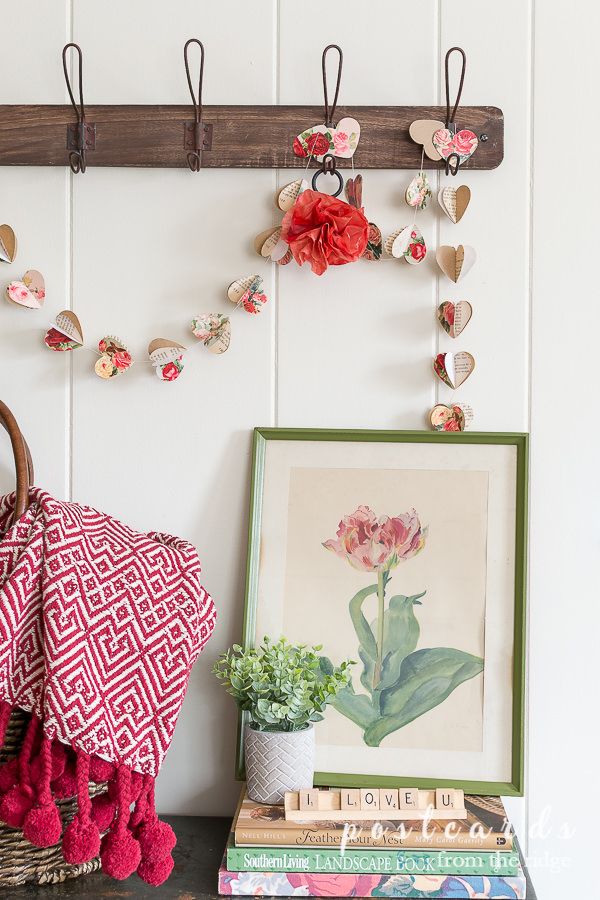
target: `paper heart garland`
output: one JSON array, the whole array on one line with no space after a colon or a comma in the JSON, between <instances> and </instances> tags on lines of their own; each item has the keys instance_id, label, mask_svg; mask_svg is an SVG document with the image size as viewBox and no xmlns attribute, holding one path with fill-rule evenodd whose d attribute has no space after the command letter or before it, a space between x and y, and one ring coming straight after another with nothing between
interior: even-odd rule
<instances>
[{"instance_id":1,"label":"paper heart garland","mask_svg":"<svg viewBox=\"0 0 600 900\"><path fill-rule=\"evenodd\" d=\"M0 262L12 263L16 257L17 249L17 240L14 232L11 226L4 224L0 226Z\"/></svg>"},{"instance_id":2,"label":"paper heart garland","mask_svg":"<svg viewBox=\"0 0 600 900\"><path fill-rule=\"evenodd\" d=\"M441 353L436 356L433 362L434 371L439 378L449 387L455 389L459 387L471 374L475 367L475 359L469 352L462 351L457 353Z\"/></svg>"},{"instance_id":3,"label":"paper heart garland","mask_svg":"<svg viewBox=\"0 0 600 900\"><path fill-rule=\"evenodd\" d=\"M473 417L473 412L471 407L463 404L454 404L450 406L443 404L438 404L430 411L430 422L433 429L437 431L448 432L461 432L468 428L472 421Z\"/></svg>"},{"instance_id":4,"label":"paper heart garland","mask_svg":"<svg viewBox=\"0 0 600 900\"><path fill-rule=\"evenodd\" d=\"M303 131L293 141L293 151L296 156L303 157L311 156L318 159L328 153L332 153L335 157L349 159L354 155L360 138L360 123L351 117L345 117L339 121L336 127L329 127L325 124L314 126Z\"/></svg>"},{"instance_id":5,"label":"paper heart garland","mask_svg":"<svg viewBox=\"0 0 600 900\"><path fill-rule=\"evenodd\" d=\"M412 140L416 143L422 145L426 156L430 159L435 161L441 158L433 143L433 135L440 130L444 128L444 122L437 120L414 120L409 127L409 134Z\"/></svg>"},{"instance_id":6,"label":"paper heart garland","mask_svg":"<svg viewBox=\"0 0 600 900\"><path fill-rule=\"evenodd\" d=\"M446 187L441 189L438 195L438 201L440 206L453 223L458 223L462 218L469 204L471 197L471 191L467 185L462 185L457 188L451 187Z\"/></svg>"},{"instance_id":7,"label":"paper heart garland","mask_svg":"<svg viewBox=\"0 0 600 900\"><path fill-rule=\"evenodd\" d=\"M236 280L229 285L227 292L228 299L238 306L242 306L246 311L252 314L259 313L267 300L266 294L262 290L263 279L258 275L249 275L244 278Z\"/></svg>"},{"instance_id":8,"label":"paper heart garland","mask_svg":"<svg viewBox=\"0 0 600 900\"><path fill-rule=\"evenodd\" d=\"M23 277L22 281L14 281L9 283L6 288L6 296L8 300L18 305L31 309L40 309L43 305L45 297L45 283L42 274L36 270L28 270Z\"/></svg>"},{"instance_id":9,"label":"paper heart garland","mask_svg":"<svg viewBox=\"0 0 600 900\"><path fill-rule=\"evenodd\" d=\"M478 139L474 132L467 129L459 131L454 134L449 129L442 127L433 134L432 142L434 146L441 158L446 159L452 154L457 154L459 159L461 165L470 158L476 150L478 145Z\"/></svg>"},{"instance_id":10,"label":"paper heart garland","mask_svg":"<svg viewBox=\"0 0 600 900\"><path fill-rule=\"evenodd\" d=\"M191 326L192 331L195 337L199 339L210 352L217 354L222 354L229 348L231 333L231 325L229 317L223 315L219 313L212 313L197 316L192 319Z\"/></svg>"},{"instance_id":11,"label":"paper heart garland","mask_svg":"<svg viewBox=\"0 0 600 900\"><path fill-rule=\"evenodd\" d=\"M467 245L460 245L456 247L445 245L441 245L436 252L436 259L440 268L449 279L456 283L468 273L476 261L476 254L475 249Z\"/></svg>"},{"instance_id":12,"label":"paper heart garland","mask_svg":"<svg viewBox=\"0 0 600 900\"><path fill-rule=\"evenodd\" d=\"M427 253L427 249L423 235L415 225L410 226L406 226L390 235L385 242L385 248L387 253L395 258L404 258L409 264L414 265L418 264L424 260Z\"/></svg>"},{"instance_id":13,"label":"paper heart garland","mask_svg":"<svg viewBox=\"0 0 600 900\"><path fill-rule=\"evenodd\" d=\"M421 172L414 176L407 188L405 194L405 200L410 207L420 210L425 209L432 194L428 178L424 172Z\"/></svg>"},{"instance_id":14,"label":"paper heart garland","mask_svg":"<svg viewBox=\"0 0 600 900\"><path fill-rule=\"evenodd\" d=\"M286 212L292 208L298 196L305 190L309 188L309 182L305 179L299 179L284 186L279 192L277 196L277 206L281 211Z\"/></svg>"},{"instance_id":15,"label":"paper heart garland","mask_svg":"<svg viewBox=\"0 0 600 900\"><path fill-rule=\"evenodd\" d=\"M78 318L75 313L69 310L63 310L56 316L54 324L46 333L44 338L44 342L47 347L53 351L62 352L77 349L83 346L83 332Z\"/></svg>"},{"instance_id":16,"label":"paper heart garland","mask_svg":"<svg viewBox=\"0 0 600 900\"><path fill-rule=\"evenodd\" d=\"M156 338L149 343L148 348L148 354L157 376L161 381L170 382L177 380L183 369L184 365L183 358L186 348L177 342L168 339L160 338Z\"/></svg>"},{"instance_id":17,"label":"paper heart garland","mask_svg":"<svg viewBox=\"0 0 600 900\"><path fill-rule=\"evenodd\" d=\"M120 375L129 369L132 364L132 359L130 354L122 341L114 336L106 336L99 341L98 345L98 349L101 355L97 361L94 368L96 374L103 379L109 379Z\"/></svg>"},{"instance_id":18,"label":"paper heart garland","mask_svg":"<svg viewBox=\"0 0 600 900\"><path fill-rule=\"evenodd\" d=\"M466 327L472 316L472 305L467 301L460 301L456 303L449 301L443 301L438 308L437 313L437 317L439 322L442 327L451 338L457 338Z\"/></svg>"}]
</instances>

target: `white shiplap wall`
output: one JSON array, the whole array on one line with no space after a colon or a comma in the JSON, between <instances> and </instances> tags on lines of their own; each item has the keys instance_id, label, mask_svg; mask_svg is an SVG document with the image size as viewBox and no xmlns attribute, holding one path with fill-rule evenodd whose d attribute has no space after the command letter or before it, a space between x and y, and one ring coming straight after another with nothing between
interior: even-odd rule
<instances>
[{"instance_id":1,"label":"white shiplap wall","mask_svg":"<svg viewBox=\"0 0 600 900\"><path fill-rule=\"evenodd\" d=\"M597 674L598 605L593 566L598 557L596 426L587 404L593 401L595 326L595 207L575 157L566 164L570 136L587 128L600 138L590 107L598 77L594 40L600 16L590 0L559 10L518 0L501 3L383 0L372 8L353 0L344 3L221 0L218 5L176 0L167 7L155 0L2 4L1 103L65 102L59 51L70 38L84 46L86 102L187 103L181 48L187 36L199 35L207 48L204 95L206 103L321 103L320 53L329 41L342 44L345 60L341 104L412 104L440 102L442 53L454 43L466 48L469 63L463 101L502 106L506 122L505 161L496 172L467 175L474 197L464 221L454 227L431 208L420 219L428 244L465 242L475 245L479 258L463 293L438 282L433 255L418 271L396 262L340 268L319 279L294 266L264 273L271 301L258 319L235 315L232 349L221 360L195 350L180 382L164 388L140 364L118 383L105 384L94 376L86 353L59 360L39 348L40 315L4 306L0 311L0 395L14 409L35 453L39 483L54 493L97 505L139 527L161 529L187 536L197 545L220 613L218 633L195 670L173 745L158 785L163 812L214 813L231 811L237 790L232 778L235 710L209 676L213 656L239 635L242 614L250 435L253 425L420 428L433 401L451 396L430 374L431 355L450 344L434 323L433 310L440 300L470 298L476 313L460 345L476 355L478 369L459 396L473 404L481 430L532 430L530 729L527 797L509 804L523 842L548 802L554 804L552 836L529 841L533 856L564 857L571 867L556 875L548 865L534 870L541 900L561 900L584 890L589 836L575 790L581 782L594 792L591 749L599 727L589 688ZM117 330L140 360L154 335L188 340L187 323L194 312L229 309L223 292L232 277L261 268L252 251L252 236L275 219L274 190L291 178L290 172L93 170L75 179L64 170L0 168L0 219L12 223L21 241L17 264L2 269L6 280L33 266L45 272L48 287L47 318L73 304L89 338ZM403 195L409 172L365 172L365 207L386 232L408 220ZM558 825L580 817L576 839L559 840ZM12 481L6 456L0 465L3 489ZM553 798L549 789L567 781L566 792Z\"/></svg>"}]
</instances>

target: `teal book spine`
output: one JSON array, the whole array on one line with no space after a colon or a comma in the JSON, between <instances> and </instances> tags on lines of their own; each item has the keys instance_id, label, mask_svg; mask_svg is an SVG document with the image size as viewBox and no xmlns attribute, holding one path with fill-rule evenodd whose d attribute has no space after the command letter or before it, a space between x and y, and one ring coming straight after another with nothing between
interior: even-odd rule
<instances>
[{"instance_id":1,"label":"teal book spine","mask_svg":"<svg viewBox=\"0 0 600 900\"><path fill-rule=\"evenodd\" d=\"M519 872L519 858L517 853L512 851L483 852L479 851L423 851L396 850L392 851L362 850L348 850L343 854L337 849L325 849L321 850L267 847L236 847L230 845L227 849L227 869L231 872L282 872L346 874L417 875L445 875L516 876Z\"/></svg>"}]
</instances>

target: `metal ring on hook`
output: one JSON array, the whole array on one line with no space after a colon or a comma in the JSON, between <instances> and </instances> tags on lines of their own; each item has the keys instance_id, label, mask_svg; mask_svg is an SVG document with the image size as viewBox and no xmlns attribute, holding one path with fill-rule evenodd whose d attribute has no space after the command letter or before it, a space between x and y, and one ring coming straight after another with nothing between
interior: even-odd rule
<instances>
[{"instance_id":1,"label":"metal ring on hook","mask_svg":"<svg viewBox=\"0 0 600 900\"><path fill-rule=\"evenodd\" d=\"M449 154L445 161L445 169L446 175L456 176L459 170L460 162L460 157L458 153L454 152ZM452 160L454 160L454 165L452 164Z\"/></svg>"},{"instance_id":2,"label":"metal ring on hook","mask_svg":"<svg viewBox=\"0 0 600 900\"><path fill-rule=\"evenodd\" d=\"M328 128L333 126L333 119L337 105L343 65L343 53L341 47L335 44L330 44L325 47L322 56L322 71L324 98L324 123ZM338 69L335 92L333 102L331 109L329 107L328 100L326 62L327 53L331 50L335 50L339 53Z\"/></svg>"},{"instance_id":3,"label":"metal ring on hook","mask_svg":"<svg viewBox=\"0 0 600 900\"><path fill-rule=\"evenodd\" d=\"M203 134L204 130L201 123L202 115L202 93L205 51L203 43L198 38L193 38L186 41L184 48L184 61L188 85L194 109L193 138L193 150L187 153L187 160L188 166L192 172L199 172L201 165L201 152L204 143ZM195 44L199 46L200 50L200 64L198 86L198 95L196 99L191 78L188 54L188 49L191 44Z\"/></svg>"},{"instance_id":4,"label":"metal ring on hook","mask_svg":"<svg viewBox=\"0 0 600 900\"><path fill-rule=\"evenodd\" d=\"M69 97L77 118L74 139L75 148L69 154L69 164L73 174L86 173L86 130L85 109L83 96L82 75L82 51L79 45L71 42L65 45L62 52L63 70ZM76 102L71 85L67 64L67 53L69 49L74 49L78 55L78 75L79 97L79 107Z\"/></svg>"},{"instance_id":5,"label":"metal ring on hook","mask_svg":"<svg viewBox=\"0 0 600 900\"><path fill-rule=\"evenodd\" d=\"M343 189L343 179L336 167L335 157L330 152L323 157L321 168L315 171L312 180L312 188L315 192L318 190L317 185L318 177L325 174L336 176L338 180L338 190L329 196L337 197L340 195Z\"/></svg>"}]
</instances>

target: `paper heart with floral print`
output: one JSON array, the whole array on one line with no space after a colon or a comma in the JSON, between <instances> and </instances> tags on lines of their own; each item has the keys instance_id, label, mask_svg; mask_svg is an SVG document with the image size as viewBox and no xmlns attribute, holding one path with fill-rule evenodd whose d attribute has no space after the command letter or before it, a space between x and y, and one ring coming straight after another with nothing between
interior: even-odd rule
<instances>
[{"instance_id":1,"label":"paper heart with floral print","mask_svg":"<svg viewBox=\"0 0 600 900\"><path fill-rule=\"evenodd\" d=\"M230 284L228 288L227 293L229 300L252 314L259 313L264 305L267 301L267 296L262 290L263 279L258 275L249 275L244 278L238 279Z\"/></svg>"},{"instance_id":2,"label":"paper heart with floral print","mask_svg":"<svg viewBox=\"0 0 600 900\"><path fill-rule=\"evenodd\" d=\"M403 227L395 232L386 239L385 246L386 252L395 258L404 258L409 264L414 265L421 263L425 258L427 253L427 249L424 237L416 225Z\"/></svg>"},{"instance_id":3,"label":"paper heart with floral print","mask_svg":"<svg viewBox=\"0 0 600 900\"><path fill-rule=\"evenodd\" d=\"M18 305L31 309L40 309L44 303L45 297L45 283L42 274L36 270L28 270L23 277L22 281L14 281L9 283L6 288L6 296L8 300Z\"/></svg>"},{"instance_id":4,"label":"paper heart with floral print","mask_svg":"<svg viewBox=\"0 0 600 900\"><path fill-rule=\"evenodd\" d=\"M47 347L53 351L62 352L68 351L80 348L83 344L83 334L80 322L75 313L70 310L63 310L56 316L54 324L46 333L44 338L44 342Z\"/></svg>"},{"instance_id":5,"label":"paper heart with floral print","mask_svg":"<svg viewBox=\"0 0 600 900\"><path fill-rule=\"evenodd\" d=\"M435 132L432 139L433 144L438 153L443 159L447 159L451 154L458 154L460 164L462 164L470 158L476 150L478 145L478 139L474 132L464 129L453 134L451 130L447 128L442 128Z\"/></svg>"},{"instance_id":6,"label":"paper heart with floral print","mask_svg":"<svg viewBox=\"0 0 600 900\"><path fill-rule=\"evenodd\" d=\"M328 153L332 153L335 157L350 159L355 153L360 137L360 125L357 120L346 116L338 122L337 126L317 125L302 131L293 141L293 151L296 156L303 157L311 156L318 159Z\"/></svg>"},{"instance_id":7,"label":"paper heart with floral print","mask_svg":"<svg viewBox=\"0 0 600 900\"><path fill-rule=\"evenodd\" d=\"M178 378L184 368L183 355L186 349L183 345L169 339L157 338L150 342L148 346L148 354L157 376L161 381L170 382L174 381Z\"/></svg>"},{"instance_id":8,"label":"paper heart with floral print","mask_svg":"<svg viewBox=\"0 0 600 900\"><path fill-rule=\"evenodd\" d=\"M438 404L431 410L429 418L432 428L437 431L448 432L461 432L468 428L473 418L473 411L471 407L463 404L454 404L450 406L443 404Z\"/></svg>"},{"instance_id":9,"label":"paper heart with floral print","mask_svg":"<svg viewBox=\"0 0 600 900\"><path fill-rule=\"evenodd\" d=\"M114 336L106 336L99 341L98 346L99 353L101 354L94 367L95 373L101 378L106 380L121 375L131 367L133 361L131 355L122 341Z\"/></svg>"},{"instance_id":10,"label":"paper heart with floral print","mask_svg":"<svg viewBox=\"0 0 600 900\"><path fill-rule=\"evenodd\" d=\"M229 347L231 334L231 325L229 317L219 313L209 313L200 315L193 318L191 324L192 332L196 338L198 338L209 351L216 354L224 353Z\"/></svg>"},{"instance_id":11,"label":"paper heart with floral print","mask_svg":"<svg viewBox=\"0 0 600 900\"><path fill-rule=\"evenodd\" d=\"M434 359L433 364L434 370L437 376L450 388L455 389L465 382L475 368L475 359L471 354L465 351L461 351L457 353L446 352L438 354Z\"/></svg>"}]
</instances>

